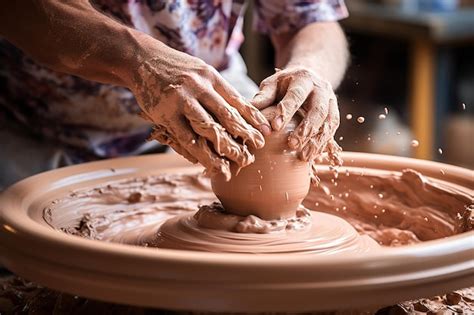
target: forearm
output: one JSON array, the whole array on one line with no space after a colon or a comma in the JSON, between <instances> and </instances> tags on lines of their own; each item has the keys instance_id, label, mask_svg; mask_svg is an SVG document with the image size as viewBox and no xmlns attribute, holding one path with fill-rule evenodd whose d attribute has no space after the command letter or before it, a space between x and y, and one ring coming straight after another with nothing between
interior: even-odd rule
<instances>
[{"instance_id":1,"label":"forearm","mask_svg":"<svg viewBox=\"0 0 474 315\"><path fill-rule=\"evenodd\" d=\"M286 34L271 37L276 50L276 66L279 68L287 68L293 66L301 66L309 68L328 81L329 81L335 89L340 83L346 69L348 58L348 52L347 43L343 32L338 23L334 22L328 23L311 23L294 34Z\"/></svg>"},{"instance_id":2,"label":"forearm","mask_svg":"<svg viewBox=\"0 0 474 315\"><path fill-rule=\"evenodd\" d=\"M79 76L91 80L125 86L130 85L131 79L127 68L135 67L139 64L144 53L143 44L147 36L123 25L97 11L86 0L66 1L47 0L39 1L8 1L4 3L0 15L0 35L21 49L36 61L54 70Z\"/></svg>"}]
</instances>

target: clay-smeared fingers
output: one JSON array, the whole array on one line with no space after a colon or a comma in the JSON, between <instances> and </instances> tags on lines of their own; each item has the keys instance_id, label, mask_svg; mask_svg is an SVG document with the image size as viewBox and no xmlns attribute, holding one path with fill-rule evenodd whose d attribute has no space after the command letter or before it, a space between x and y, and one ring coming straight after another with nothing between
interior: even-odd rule
<instances>
[{"instance_id":1,"label":"clay-smeared fingers","mask_svg":"<svg viewBox=\"0 0 474 315\"><path fill-rule=\"evenodd\" d=\"M302 150L300 154L304 161L311 160L315 158L326 150L335 157L333 160L337 157L336 148L340 148L334 140L334 136L339 126L339 112L336 98L334 95L329 101L328 111L328 115L320 128L319 132L306 143Z\"/></svg>"},{"instance_id":2,"label":"clay-smeared fingers","mask_svg":"<svg viewBox=\"0 0 474 315\"><path fill-rule=\"evenodd\" d=\"M342 153L342 149L337 143L334 139L331 139L326 145L325 151L328 153L329 159L332 165L337 166L341 166L343 162L342 158L340 156L341 151Z\"/></svg>"},{"instance_id":3,"label":"clay-smeared fingers","mask_svg":"<svg viewBox=\"0 0 474 315\"><path fill-rule=\"evenodd\" d=\"M176 119L173 124L169 127L177 142L205 167L208 173L213 174L223 174L227 180L230 180L231 175L229 162L223 158L219 157L210 147L206 139L197 135L191 128L189 124L185 121L185 117L181 117L180 119Z\"/></svg>"},{"instance_id":4,"label":"clay-smeared fingers","mask_svg":"<svg viewBox=\"0 0 474 315\"><path fill-rule=\"evenodd\" d=\"M248 150L245 145L241 145L234 141L229 134L220 124L216 123L212 117L206 111L197 100L187 102L184 107L184 114L189 122L194 132L200 136L203 137L213 144L215 150L219 155L237 163L240 167L244 167L250 164L254 161L254 157Z\"/></svg>"},{"instance_id":5,"label":"clay-smeared fingers","mask_svg":"<svg viewBox=\"0 0 474 315\"><path fill-rule=\"evenodd\" d=\"M261 133L266 135L271 132L269 123L263 114L255 107L247 101L224 79L218 74L215 79L215 88L218 94L229 104L236 109L239 114L244 118L244 120L257 129Z\"/></svg>"},{"instance_id":6,"label":"clay-smeared fingers","mask_svg":"<svg viewBox=\"0 0 474 315\"><path fill-rule=\"evenodd\" d=\"M212 176L220 174L224 176L226 181L229 181L231 177L230 165L228 161L216 155L210 148L205 138L199 137L197 142L197 146L190 150L191 154L197 154L204 158L203 160L207 162L203 162L198 158L199 162L206 168L206 175Z\"/></svg>"},{"instance_id":7,"label":"clay-smeared fingers","mask_svg":"<svg viewBox=\"0 0 474 315\"><path fill-rule=\"evenodd\" d=\"M318 155L322 154L326 146L326 144L332 137L329 131L329 125L326 121L321 127L318 133L314 136L308 141L306 143L299 153L301 160L306 161L310 161L315 159Z\"/></svg>"},{"instance_id":8,"label":"clay-smeared fingers","mask_svg":"<svg viewBox=\"0 0 474 315\"><path fill-rule=\"evenodd\" d=\"M301 150L299 153L299 159L303 161L312 161L318 155L319 149L315 138L311 138Z\"/></svg>"},{"instance_id":9,"label":"clay-smeared fingers","mask_svg":"<svg viewBox=\"0 0 474 315\"><path fill-rule=\"evenodd\" d=\"M329 110L326 98L316 94L312 93L307 100L304 107L309 109L303 119L296 129L292 132L289 138L289 147L296 150L301 150L305 146L308 141L314 137L319 131L323 123L327 118Z\"/></svg>"},{"instance_id":10,"label":"clay-smeared fingers","mask_svg":"<svg viewBox=\"0 0 474 315\"><path fill-rule=\"evenodd\" d=\"M278 90L278 78L277 80L278 75L274 75L267 78L262 81L259 88L259 92L255 95L251 101L251 104L257 108L257 109L261 110L274 104L275 104Z\"/></svg>"},{"instance_id":11,"label":"clay-smeared fingers","mask_svg":"<svg viewBox=\"0 0 474 315\"><path fill-rule=\"evenodd\" d=\"M278 131L285 127L286 125L291 119L296 112L303 104L309 95L312 90L313 86L313 81L303 78L291 80L284 96L277 106L277 110L278 114L271 122L273 129Z\"/></svg>"},{"instance_id":12,"label":"clay-smeared fingers","mask_svg":"<svg viewBox=\"0 0 474 315\"><path fill-rule=\"evenodd\" d=\"M193 156L183 147L174 139L170 136L162 126L159 126L159 128L155 128L152 132L150 136L149 140L156 140L162 144L170 146L172 149L192 163L194 164L198 162L198 160Z\"/></svg>"},{"instance_id":13,"label":"clay-smeared fingers","mask_svg":"<svg viewBox=\"0 0 474 315\"><path fill-rule=\"evenodd\" d=\"M229 105L221 95L216 92L211 90L200 96L199 101L205 109L214 115L219 123L234 137L240 137L243 141L244 144L249 143L256 148L261 148L264 146L265 142L263 135L246 121L240 114L235 107Z\"/></svg>"},{"instance_id":14,"label":"clay-smeared fingers","mask_svg":"<svg viewBox=\"0 0 474 315\"><path fill-rule=\"evenodd\" d=\"M337 103L337 100L335 96L329 100L329 105L328 120L330 131L332 137L334 136L339 126L340 122L340 115Z\"/></svg>"}]
</instances>

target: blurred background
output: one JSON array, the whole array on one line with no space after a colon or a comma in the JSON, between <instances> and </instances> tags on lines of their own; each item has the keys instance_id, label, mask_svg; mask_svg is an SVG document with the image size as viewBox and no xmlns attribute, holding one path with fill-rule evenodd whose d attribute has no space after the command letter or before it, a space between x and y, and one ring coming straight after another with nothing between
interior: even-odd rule
<instances>
[{"instance_id":1,"label":"blurred background","mask_svg":"<svg viewBox=\"0 0 474 315\"><path fill-rule=\"evenodd\" d=\"M351 61L345 79L337 91L341 116L341 124L336 138L344 150L398 155L429 159L474 168L474 0L345 0L351 16L341 22L348 38L351 54ZM269 39L252 32L252 9L247 11L244 30L246 39L241 51L247 64L250 77L257 83L274 72L274 53ZM357 117L365 117L363 124L357 121Z\"/></svg>"}]
</instances>

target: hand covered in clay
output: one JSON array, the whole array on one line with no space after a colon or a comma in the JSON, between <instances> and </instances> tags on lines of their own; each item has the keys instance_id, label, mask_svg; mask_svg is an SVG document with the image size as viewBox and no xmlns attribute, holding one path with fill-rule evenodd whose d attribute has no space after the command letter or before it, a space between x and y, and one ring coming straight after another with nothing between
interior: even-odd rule
<instances>
[{"instance_id":1,"label":"hand covered in clay","mask_svg":"<svg viewBox=\"0 0 474 315\"><path fill-rule=\"evenodd\" d=\"M265 108L276 104L276 108L270 121L273 129L278 131L283 129L297 111L301 112L304 117L300 124L290 135L288 139L289 147L299 152L300 158L305 161L312 161L322 153L327 151L332 157L332 161L337 160L334 156L340 149L333 137L339 125L340 119L336 96L330 83L311 70L296 65L282 70L276 69L276 73L261 82L260 89L251 102L256 107L261 110Z\"/></svg>"},{"instance_id":2,"label":"hand covered in clay","mask_svg":"<svg viewBox=\"0 0 474 315\"><path fill-rule=\"evenodd\" d=\"M212 68L199 59L173 49L145 33L130 28L110 18L92 6L90 0L65 1L45 0L39 5L32 5L31 1L6 1L0 11L0 36L12 42L40 63L56 71L73 74L89 80L128 87L133 91L143 111L144 116L156 125L153 137L170 146L193 162L201 162L209 172L229 173L229 162L233 161L241 168L253 162L253 157L246 148L246 144L259 148L264 145L264 139L260 131L271 131L268 122L261 113L247 102Z\"/></svg>"},{"instance_id":3,"label":"hand covered in clay","mask_svg":"<svg viewBox=\"0 0 474 315\"><path fill-rule=\"evenodd\" d=\"M237 91L224 80L216 70L199 59L177 51L169 49L165 57L161 56L144 61L135 75L133 91L143 111L146 118L155 124L155 129L151 137L169 146L193 163L200 162L209 174L223 173L230 180L230 162L234 162L240 167L244 167L254 162L254 157L247 148L247 144L259 149L264 146L264 138L261 132L270 132L270 127L266 118L254 107L240 96Z\"/></svg>"}]
</instances>

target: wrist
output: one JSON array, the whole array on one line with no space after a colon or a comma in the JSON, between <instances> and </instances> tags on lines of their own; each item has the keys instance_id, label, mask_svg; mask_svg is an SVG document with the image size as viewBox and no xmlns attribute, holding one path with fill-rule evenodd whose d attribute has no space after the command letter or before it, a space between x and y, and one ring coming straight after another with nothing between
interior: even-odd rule
<instances>
[{"instance_id":1,"label":"wrist","mask_svg":"<svg viewBox=\"0 0 474 315\"><path fill-rule=\"evenodd\" d=\"M112 71L116 70L120 78L123 82L123 86L133 90L136 83L139 68L144 64L144 62L153 58L151 52L153 51L151 43L154 39L147 35L138 31L128 28L124 35L122 43L126 43L126 46L121 53L123 58Z\"/></svg>"},{"instance_id":2,"label":"wrist","mask_svg":"<svg viewBox=\"0 0 474 315\"><path fill-rule=\"evenodd\" d=\"M128 88L134 90L137 84L141 84L149 75L146 64L152 64L153 74L159 80L167 80L166 74L170 67L177 67L180 62L173 62L175 58L176 53L181 54L181 53L171 48L160 41L144 33L138 32L140 31L131 30L130 34L131 38L126 41L131 43L130 51L131 51L130 55L124 67L124 79Z\"/></svg>"}]
</instances>

